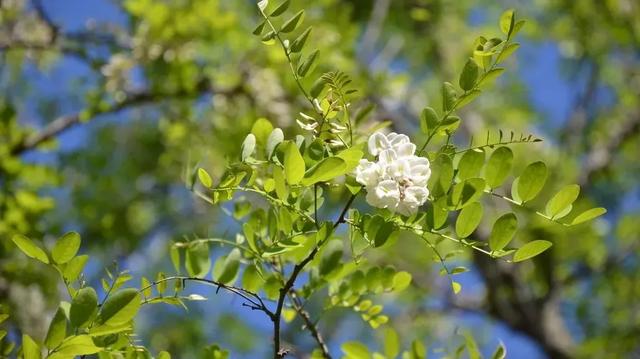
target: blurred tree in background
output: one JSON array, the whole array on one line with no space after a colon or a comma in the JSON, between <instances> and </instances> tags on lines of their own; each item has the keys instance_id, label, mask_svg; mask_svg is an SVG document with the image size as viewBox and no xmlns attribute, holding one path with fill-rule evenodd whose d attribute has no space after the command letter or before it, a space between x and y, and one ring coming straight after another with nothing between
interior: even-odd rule
<instances>
[{"instance_id":1,"label":"blurred tree in background","mask_svg":"<svg viewBox=\"0 0 640 359\"><path fill-rule=\"evenodd\" d=\"M370 263L391 265L414 274L412 286L399 297L384 303L401 338L424 337L433 356L458 345L450 340L457 328L473 331L485 353L502 340L515 357L634 357L640 355L640 200L640 135L640 4L630 0L595 1L533 0L515 2L412 0L321 0L292 3L306 10L305 23L313 26L313 44L322 54L315 73L340 69L351 76L363 101L375 106L374 121L390 120L393 131L419 136L419 115L423 105L440 103L440 84L459 74L477 33L497 33L494 21L506 7L515 7L528 21L520 36L521 51L509 61L509 70L480 98L461 112L461 144L471 141L471 134L509 130L532 134L546 141L512 148L516 154L515 173L542 154L552 173L544 189L554 193L563 183L579 183L583 194L575 208L606 207L610 213L594 222L566 229L523 210L517 210L526 225L519 238L552 240L553 248L530 262L517 265L489 259L469 250L455 260L473 269L459 276L465 290L454 297L426 247L404 240L369 256ZM169 268L169 243L187 237L227 237L238 229L225 213L196 200L185 186L185 169L204 166L217 178L224 172L228 153L235 153L258 117L265 117L289 136L297 133L296 114L309 106L298 93L281 48L263 45L252 33L259 17L252 0L93 0L81 6L75 1L3 0L0 15L0 301L12 316L2 325L16 338L23 331L42 339L62 294L51 274L35 262L24 260L9 239L18 232L51 244L55 235L74 229L82 233L84 250L108 266L113 260L141 276ZM217 342L245 358L268 355L269 328L230 298L212 295L209 302L190 307L190 312L164 307L144 308L138 323L142 341L154 351L167 350L182 357L203 357L202 348ZM320 325L333 352L345 338L376 343L367 324L348 311L325 312ZM314 344L295 322L283 335L297 347L311 349ZM95 266L88 283L103 277L102 266ZM508 205L498 201L485 211L498 211ZM317 300L310 303L320 314L324 302ZM480 228L478 237L487 236L490 228Z\"/></svg>"}]
</instances>

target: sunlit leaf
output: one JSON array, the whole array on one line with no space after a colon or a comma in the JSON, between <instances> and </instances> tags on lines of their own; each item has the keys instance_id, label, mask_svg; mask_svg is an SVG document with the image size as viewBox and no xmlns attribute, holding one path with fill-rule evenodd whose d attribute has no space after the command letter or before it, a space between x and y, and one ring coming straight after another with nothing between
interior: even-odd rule
<instances>
[{"instance_id":1,"label":"sunlit leaf","mask_svg":"<svg viewBox=\"0 0 640 359\"><path fill-rule=\"evenodd\" d=\"M137 289L133 288L127 288L110 295L101 308L99 315L99 323L114 326L125 324L131 320L137 313L141 305L141 297Z\"/></svg>"},{"instance_id":2,"label":"sunlit leaf","mask_svg":"<svg viewBox=\"0 0 640 359\"><path fill-rule=\"evenodd\" d=\"M551 242L544 240L535 240L530 242L529 242L517 250L514 255L513 260L515 262L520 262L529 259L538 255L545 251L552 246Z\"/></svg>"},{"instance_id":3,"label":"sunlit leaf","mask_svg":"<svg viewBox=\"0 0 640 359\"><path fill-rule=\"evenodd\" d=\"M483 207L479 202L475 202L462 209L456 221L456 234L461 238L465 238L471 235L480 223L483 215Z\"/></svg>"},{"instance_id":4,"label":"sunlit leaf","mask_svg":"<svg viewBox=\"0 0 640 359\"><path fill-rule=\"evenodd\" d=\"M284 170L286 179L288 183L293 185L297 184L301 181L304 176L305 172L305 165L304 160L297 147L295 143L289 141L283 142L284 150Z\"/></svg>"},{"instance_id":5,"label":"sunlit leaf","mask_svg":"<svg viewBox=\"0 0 640 359\"><path fill-rule=\"evenodd\" d=\"M52 258L55 262L59 264L63 264L69 262L77 253L80 247L81 240L79 234L75 232L68 232L59 239L56 242L52 250Z\"/></svg>"},{"instance_id":6,"label":"sunlit leaf","mask_svg":"<svg viewBox=\"0 0 640 359\"><path fill-rule=\"evenodd\" d=\"M48 265L49 260L47 255L45 251L36 245L35 243L25 236L17 234L19 235L13 235L12 240L21 251L26 255L31 258L36 259Z\"/></svg>"},{"instance_id":7,"label":"sunlit leaf","mask_svg":"<svg viewBox=\"0 0 640 359\"><path fill-rule=\"evenodd\" d=\"M497 251L502 249L510 243L514 236L517 230L518 221L516 216L512 213L507 213L496 220L493 226L491 234L489 238L489 245L492 251Z\"/></svg>"},{"instance_id":8,"label":"sunlit leaf","mask_svg":"<svg viewBox=\"0 0 640 359\"><path fill-rule=\"evenodd\" d=\"M557 219L563 217L568 214L567 208L573 204L577 198L580 192L580 186L576 184L572 184L564 187L553 196L547 203L545 210L546 214L550 217Z\"/></svg>"},{"instance_id":9,"label":"sunlit leaf","mask_svg":"<svg viewBox=\"0 0 640 359\"><path fill-rule=\"evenodd\" d=\"M82 327L94 314L98 308L98 299L96 291L90 287L86 287L80 289L72 300L70 310L70 324L75 328Z\"/></svg>"}]
</instances>

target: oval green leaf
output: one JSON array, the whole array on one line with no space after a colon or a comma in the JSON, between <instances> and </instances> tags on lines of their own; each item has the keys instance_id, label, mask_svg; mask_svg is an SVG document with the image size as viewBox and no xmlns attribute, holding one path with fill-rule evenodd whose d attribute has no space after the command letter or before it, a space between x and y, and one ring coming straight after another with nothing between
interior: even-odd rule
<instances>
[{"instance_id":1,"label":"oval green leaf","mask_svg":"<svg viewBox=\"0 0 640 359\"><path fill-rule=\"evenodd\" d=\"M461 238L465 238L471 235L480 223L483 215L483 207L479 202L475 202L462 209L456 221L456 234Z\"/></svg>"},{"instance_id":2,"label":"oval green leaf","mask_svg":"<svg viewBox=\"0 0 640 359\"><path fill-rule=\"evenodd\" d=\"M513 183L512 190L512 195L515 200L523 203L531 200L535 198L543 187L547 178L547 167L544 162L538 161L540 162L534 162L527 166L519 178Z\"/></svg>"},{"instance_id":3,"label":"oval green leaf","mask_svg":"<svg viewBox=\"0 0 640 359\"><path fill-rule=\"evenodd\" d=\"M109 297L105 302L101 309L99 317L100 323L112 326L115 326L127 323L136 315L141 305L141 297L138 291L133 288L128 288L119 291Z\"/></svg>"},{"instance_id":4,"label":"oval green leaf","mask_svg":"<svg viewBox=\"0 0 640 359\"><path fill-rule=\"evenodd\" d=\"M307 171L301 183L304 186L312 185L316 183L329 181L346 173L347 163L342 158L336 157L328 157L318 163Z\"/></svg>"},{"instance_id":5,"label":"oval green leaf","mask_svg":"<svg viewBox=\"0 0 640 359\"><path fill-rule=\"evenodd\" d=\"M71 326L75 328L81 328L93 315L98 307L98 299L96 291L90 287L80 288L72 300L69 314Z\"/></svg>"},{"instance_id":6,"label":"oval green leaf","mask_svg":"<svg viewBox=\"0 0 640 359\"><path fill-rule=\"evenodd\" d=\"M235 279L238 272L241 254L238 248L234 248L226 257L219 259L213 272L213 278L218 281L224 284L231 284Z\"/></svg>"},{"instance_id":7,"label":"oval green leaf","mask_svg":"<svg viewBox=\"0 0 640 359\"><path fill-rule=\"evenodd\" d=\"M68 232L61 237L55 244L52 250L52 258L55 262L59 264L63 264L69 262L77 253L80 247L81 242L80 235L75 232Z\"/></svg>"},{"instance_id":8,"label":"oval green leaf","mask_svg":"<svg viewBox=\"0 0 640 359\"><path fill-rule=\"evenodd\" d=\"M203 168L198 168L197 174L200 181L204 187L209 188L213 185L213 182L211 177L206 170L202 169Z\"/></svg>"},{"instance_id":9,"label":"oval green leaf","mask_svg":"<svg viewBox=\"0 0 640 359\"><path fill-rule=\"evenodd\" d=\"M58 347L62 342L66 336L67 326L67 318L63 309L59 307L56 312L50 324L45 340L45 345L48 349L52 349Z\"/></svg>"},{"instance_id":10,"label":"oval green leaf","mask_svg":"<svg viewBox=\"0 0 640 359\"><path fill-rule=\"evenodd\" d=\"M601 207L596 207L598 208L593 208L586 211L575 217L571 223L573 225L574 225L589 221L598 217L605 214L607 211L605 208Z\"/></svg>"},{"instance_id":11,"label":"oval green leaf","mask_svg":"<svg viewBox=\"0 0 640 359\"><path fill-rule=\"evenodd\" d=\"M507 147L498 147L491 155L485 167L485 178L489 187L494 189L502 185L508 175L513 163L513 152Z\"/></svg>"},{"instance_id":12,"label":"oval green leaf","mask_svg":"<svg viewBox=\"0 0 640 359\"><path fill-rule=\"evenodd\" d=\"M572 184L564 187L551 198L548 202L545 209L546 214L550 217L554 219L562 218L569 213L568 208L570 206L575 202L580 192L580 186L576 184Z\"/></svg>"},{"instance_id":13,"label":"oval green leaf","mask_svg":"<svg viewBox=\"0 0 640 359\"><path fill-rule=\"evenodd\" d=\"M484 151L480 150L469 150L464 153L461 158L458 164L458 178L461 180L465 180L469 178L476 177L480 172L484 164L485 159L485 155Z\"/></svg>"},{"instance_id":14,"label":"oval green leaf","mask_svg":"<svg viewBox=\"0 0 640 359\"><path fill-rule=\"evenodd\" d=\"M514 262L520 262L531 258L536 256L545 251L552 246L551 242L543 240L535 240L526 244L515 252L513 259Z\"/></svg>"},{"instance_id":15,"label":"oval green leaf","mask_svg":"<svg viewBox=\"0 0 640 359\"><path fill-rule=\"evenodd\" d=\"M299 151L299 150L295 143L289 141L283 142L284 150L284 170L286 179L288 183L293 185L297 184L301 181L304 176L305 172L305 163L303 158Z\"/></svg>"},{"instance_id":16,"label":"oval green leaf","mask_svg":"<svg viewBox=\"0 0 640 359\"><path fill-rule=\"evenodd\" d=\"M49 264L49 260L47 255L45 251L35 244L35 243L25 236L19 234L13 236L12 240L21 251L26 255L31 258L36 259L46 264Z\"/></svg>"},{"instance_id":17,"label":"oval green leaf","mask_svg":"<svg viewBox=\"0 0 640 359\"><path fill-rule=\"evenodd\" d=\"M509 244L513 238L516 232L518 223L517 218L514 213L507 213L496 220L493 227L489 240L489 245L492 251L497 251L501 250Z\"/></svg>"}]
</instances>

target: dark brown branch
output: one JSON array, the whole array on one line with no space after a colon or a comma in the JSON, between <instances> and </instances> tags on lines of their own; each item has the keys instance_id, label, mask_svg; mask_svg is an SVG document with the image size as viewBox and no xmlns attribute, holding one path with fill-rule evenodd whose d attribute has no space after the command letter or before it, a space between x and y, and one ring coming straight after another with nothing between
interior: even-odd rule
<instances>
[{"instance_id":1,"label":"dark brown branch","mask_svg":"<svg viewBox=\"0 0 640 359\"><path fill-rule=\"evenodd\" d=\"M107 108L95 110L90 114L92 118L97 116L116 113L129 108L167 99L194 98L208 92L213 92L219 94L231 95L239 93L243 91L241 84L229 89L214 89L208 80L201 80L194 90L181 90L171 93L144 91L129 94L123 101L118 102ZM70 115L62 116L49 123L44 129L30 136L25 139L11 150L11 155L19 155L27 151L35 148L44 142L53 138L83 122L80 113Z\"/></svg>"},{"instance_id":2,"label":"dark brown branch","mask_svg":"<svg viewBox=\"0 0 640 359\"><path fill-rule=\"evenodd\" d=\"M274 359L283 358L287 353L287 351L281 348L280 332L281 316L285 300L288 294L292 289L298 276L307 264L313 260L324 243L324 242L316 244L318 245L310 252L308 256L299 263L295 265L292 273L282 288L280 288L280 292L278 300L273 322L274 324ZM333 229L337 228L340 224L345 222L345 216L357 195L357 194L352 195L341 212L335 223L334 221Z\"/></svg>"},{"instance_id":3,"label":"dark brown branch","mask_svg":"<svg viewBox=\"0 0 640 359\"><path fill-rule=\"evenodd\" d=\"M171 276L160 280L154 281L147 286L139 290L140 293L144 292L145 290L156 286L161 283L169 281L180 281L184 282L189 281L204 283L218 288L218 290L223 289L242 298L247 302L242 305L252 309L253 310L258 310L262 311L271 319L273 319L274 313L268 309L263 300L258 294L247 290L243 288L227 285L218 281L197 277L175 276Z\"/></svg>"},{"instance_id":4,"label":"dark brown branch","mask_svg":"<svg viewBox=\"0 0 640 359\"><path fill-rule=\"evenodd\" d=\"M319 331L317 327L315 322L311 319L310 315L304 308L299 298L293 289L290 293L291 301L295 310L300 316L303 320L305 324L304 329L308 330L311 335L314 339L318 345L325 359L332 359L327 345L322 335Z\"/></svg>"}]
</instances>

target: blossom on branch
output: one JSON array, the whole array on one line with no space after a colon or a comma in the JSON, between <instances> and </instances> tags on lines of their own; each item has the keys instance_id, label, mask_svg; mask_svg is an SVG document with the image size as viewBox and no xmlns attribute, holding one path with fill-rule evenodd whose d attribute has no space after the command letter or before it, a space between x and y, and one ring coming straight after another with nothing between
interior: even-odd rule
<instances>
[{"instance_id":1,"label":"blossom on branch","mask_svg":"<svg viewBox=\"0 0 640 359\"><path fill-rule=\"evenodd\" d=\"M393 133L386 135L380 132L376 132L368 139L368 150L372 156L377 157L377 161L373 162L365 159L361 159L356 171L356 181L364 186L367 191L366 199L369 204L378 208L385 208L403 215L408 216L415 214L420 206L425 203L429 194L427 187L427 182L431 174L429 159L415 155L416 147L406 135Z\"/></svg>"}]
</instances>

